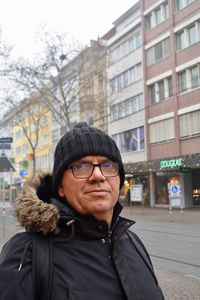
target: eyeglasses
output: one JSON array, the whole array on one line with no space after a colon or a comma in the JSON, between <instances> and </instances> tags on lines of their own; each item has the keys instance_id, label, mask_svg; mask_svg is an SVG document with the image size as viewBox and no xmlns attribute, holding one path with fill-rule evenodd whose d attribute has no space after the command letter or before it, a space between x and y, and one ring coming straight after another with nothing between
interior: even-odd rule
<instances>
[{"instance_id":1,"label":"eyeglasses","mask_svg":"<svg viewBox=\"0 0 200 300\"><path fill-rule=\"evenodd\" d=\"M98 164L86 163L85 162L81 163L75 163L69 166L69 167L72 171L73 176L76 178L81 179L85 179L90 177L93 173L95 167L99 167L103 176L108 177L114 177L118 175L119 173L119 163L110 161L106 161Z\"/></svg>"}]
</instances>

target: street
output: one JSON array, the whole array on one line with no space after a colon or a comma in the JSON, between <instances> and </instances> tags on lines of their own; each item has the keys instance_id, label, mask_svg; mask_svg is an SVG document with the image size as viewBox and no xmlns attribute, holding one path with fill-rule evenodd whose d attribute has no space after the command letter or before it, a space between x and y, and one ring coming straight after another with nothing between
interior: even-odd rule
<instances>
[{"instance_id":1,"label":"street","mask_svg":"<svg viewBox=\"0 0 200 300\"><path fill-rule=\"evenodd\" d=\"M169 213L168 209L149 208L133 207L125 207L122 214L124 216L133 219L137 223L130 228L135 231L144 243L151 257L158 280L165 296L165 300L200 300L200 216L200 210L187 210L183 212L175 211L171 214ZM3 243L12 235L19 230L13 217L11 208L6 208L6 214L2 214L2 209L0 206L0 250Z\"/></svg>"}]
</instances>

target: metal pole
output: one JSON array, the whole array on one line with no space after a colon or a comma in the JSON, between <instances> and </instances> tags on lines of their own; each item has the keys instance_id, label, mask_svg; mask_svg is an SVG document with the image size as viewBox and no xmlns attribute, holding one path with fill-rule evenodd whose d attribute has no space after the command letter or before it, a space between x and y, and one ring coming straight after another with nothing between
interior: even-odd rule
<instances>
[{"instance_id":1,"label":"metal pole","mask_svg":"<svg viewBox=\"0 0 200 300\"><path fill-rule=\"evenodd\" d=\"M9 196L9 202L11 206L12 204L12 172L10 169L10 183Z\"/></svg>"},{"instance_id":2,"label":"metal pole","mask_svg":"<svg viewBox=\"0 0 200 300\"><path fill-rule=\"evenodd\" d=\"M7 236L6 235L6 223L5 208L5 186L4 177L2 183L3 197L2 205L3 203L2 208L3 212L2 219L3 225L2 223L3 231L3 237Z\"/></svg>"}]
</instances>

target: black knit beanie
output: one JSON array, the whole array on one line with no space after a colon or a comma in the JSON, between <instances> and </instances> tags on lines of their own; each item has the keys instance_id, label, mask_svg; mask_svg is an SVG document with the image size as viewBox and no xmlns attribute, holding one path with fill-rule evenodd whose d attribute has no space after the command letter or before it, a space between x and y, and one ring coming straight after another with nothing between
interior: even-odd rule
<instances>
[{"instance_id":1,"label":"black knit beanie","mask_svg":"<svg viewBox=\"0 0 200 300\"><path fill-rule=\"evenodd\" d=\"M123 186L125 175L124 169L121 156L118 148L114 140L107 134L99 129L89 126L87 123L83 122L75 125L72 130L68 132L61 138L56 147L55 152L54 158L53 177L53 188L56 193L59 186L60 186L64 171L75 161L85 156L90 155L96 155L105 156L112 160L119 163L120 188Z\"/></svg>"}]
</instances>

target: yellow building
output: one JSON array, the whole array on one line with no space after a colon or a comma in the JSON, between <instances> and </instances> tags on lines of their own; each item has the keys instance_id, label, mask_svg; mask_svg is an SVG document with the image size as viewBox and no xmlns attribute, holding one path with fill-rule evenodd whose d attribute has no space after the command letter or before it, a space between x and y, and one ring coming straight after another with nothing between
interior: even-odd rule
<instances>
[{"instance_id":1,"label":"yellow building","mask_svg":"<svg viewBox=\"0 0 200 300\"><path fill-rule=\"evenodd\" d=\"M16 171L15 177L22 178L24 182L31 177L35 171L39 169L46 170L51 170L51 150L52 146L51 141L51 112L47 108L41 101L39 97L33 97L30 99L25 99L19 107L15 111L15 116L13 120L13 152L17 173Z\"/></svg>"}]
</instances>

